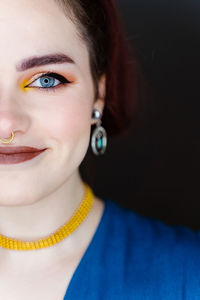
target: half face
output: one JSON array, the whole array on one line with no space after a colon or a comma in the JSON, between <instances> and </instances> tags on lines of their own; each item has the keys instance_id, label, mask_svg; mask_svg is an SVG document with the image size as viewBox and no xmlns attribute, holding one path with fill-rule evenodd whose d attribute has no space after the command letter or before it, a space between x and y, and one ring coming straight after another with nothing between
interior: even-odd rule
<instances>
[{"instance_id":1,"label":"half face","mask_svg":"<svg viewBox=\"0 0 200 300\"><path fill-rule=\"evenodd\" d=\"M101 99L94 101L94 86L90 71L88 51L86 45L79 37L76 26L67 18L59 6L52 0L15 0L0 1L0 38L1 42L0 57L0 137L5 138L10 136L11 131L15 131L15 139L9 147L25 146L46 150L36 157L21 163L2 164L0 155L0 205L18 205L34 203L63 188L76 172L87 150L90 134L92 109L97 108L102 109ZM0 153L2 148L9 146L0 144Z\"/></svg>"}]
</instances>

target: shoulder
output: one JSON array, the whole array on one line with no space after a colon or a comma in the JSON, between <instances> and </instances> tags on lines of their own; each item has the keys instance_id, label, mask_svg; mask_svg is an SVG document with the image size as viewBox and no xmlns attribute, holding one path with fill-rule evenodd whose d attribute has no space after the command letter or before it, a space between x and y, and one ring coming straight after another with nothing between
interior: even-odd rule
<instances>
[{"instance_id":1,"label":"shoulder","mask_svg":"<svg viewBox=\"0 0 200 300\"><path fill-rule=\"evenodd\" d=\"M131 238L141 243L153 243L162 241L162 247L164 242L165 243L170 246L175 245L182 244L182 242L185 247L189 241L188 246L193 244L200 243L200 234L186 227L178 225L168 225L163 222L150 217L146 217L139 214L131 210L125 208L110 200L106 199L105 202L105 212L107 216L108 221L113 231L118 233L117 236L121 236Z\"/></svg>"},{"instance_id":2,"label":"shoulder","mask_svg":"<svg viewBox=\"0 0 200 300\"><path fill-rule=\"evenodd\" d=\"M200 241L198 232L195 232L186 227L177 225L168 225L160 221L150 217L146 217L139 214L131 210L129 210L121 206L110 200L106 199L105 202L105 212L107 215L108 222L114 232L118 232L117 237L121 236L130 238L136 240L140 243L147 243L149 244L162 241L162 246L164 242L168 245L171 245L184 243L184 246L186 246L185 242L188 241L190 246L193 242L197 243Z\"/></svg>"},{"instance_id":3,"label":"shoulder","mask_svg":"<svg viewBox=\"0 0 200 300\"><path fill-rule=\"evenodd\" d=\"M125 273L126 281L126 288L131 289L134 285L136 289L142 286L144 291L139 290L138 292L143 294L144 299L153 299L153 298L148 298L146 293L153 292L155 299L162 299L161 294L168 288L169 292L165 299L182 299L185 288L190 293L198 294L198 298L195 298L193 294L190 294L190 299L199 299L200 295L200 283L199 279L200 257L200 242L199 233L194 232L185 227L177 226L170 226L163 223L152 218L142 216L132 211L125 209L109 200L105 200L106 230L105 234L107 242L107 255L112 257L112 266L117 264L117 270L115 266L113 269L116 276L118 271L121 275ZM121 278L122 282L125 279Z\"/></svg>"}]
</instances>

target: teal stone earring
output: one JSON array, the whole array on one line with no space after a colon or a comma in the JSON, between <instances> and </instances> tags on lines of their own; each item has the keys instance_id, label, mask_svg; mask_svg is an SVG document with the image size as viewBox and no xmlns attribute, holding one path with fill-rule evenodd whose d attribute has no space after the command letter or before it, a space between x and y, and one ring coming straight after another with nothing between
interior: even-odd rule
<instances>
[{"instance_id":1,"label":"teal stone earring","mask_svg":"<svg viewBox=\"0 0 200 300\"><path fill-rule=\"evenodd\" d=\"M100 155L104 154L107 146L107 136L106 131L101 125L101 114L98 110L94 109L93 112L92 118L95 120L97 120L96 128L94 130L92 134L91 141L91 146L92 150L95 155Z\"/></svg>"}]
</instances>

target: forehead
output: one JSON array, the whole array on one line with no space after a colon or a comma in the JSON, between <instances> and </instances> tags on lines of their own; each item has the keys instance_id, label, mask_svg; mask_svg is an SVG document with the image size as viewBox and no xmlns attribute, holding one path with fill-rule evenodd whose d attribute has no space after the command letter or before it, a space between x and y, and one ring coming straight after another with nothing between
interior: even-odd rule
<instances>
[{"instance_id":1,"label":"forehead","mask_svg":"<svg viewBox=\"0 0 200 300\"><path fill-rule=\"evenodd\" d=\"M0 0L0 36L1 44L0 53L1 59L5 53L6 56L10 55L10 59L20 59L19 54L22 58L29 56L47 54L47 51L61 52L65 52L76 60L84 56L88 56L87 48L83 40L81 39L77 28L66 15L60 6L53 0Z\"/></svg>"}]
</instances>

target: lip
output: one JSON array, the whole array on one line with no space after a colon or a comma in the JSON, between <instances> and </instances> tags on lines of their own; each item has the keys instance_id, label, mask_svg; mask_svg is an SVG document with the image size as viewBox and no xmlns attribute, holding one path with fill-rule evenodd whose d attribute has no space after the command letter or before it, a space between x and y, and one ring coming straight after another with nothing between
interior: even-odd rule
<instances>
[{"instance_id":1,"label":"lip","mask_svg":"<svg viewBox=\"0 0 200 300\"><path fill-rule=\"evenodd\" d=\"M39 155L47 149L39 149L34 147L20 146L18 147L0 147L0 164L16 164L24 162L30 160Z\"/></svg>"}]
</instances>

